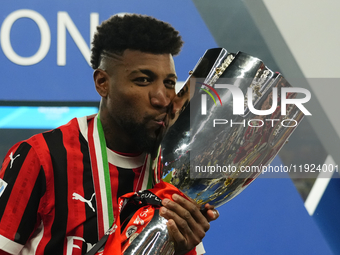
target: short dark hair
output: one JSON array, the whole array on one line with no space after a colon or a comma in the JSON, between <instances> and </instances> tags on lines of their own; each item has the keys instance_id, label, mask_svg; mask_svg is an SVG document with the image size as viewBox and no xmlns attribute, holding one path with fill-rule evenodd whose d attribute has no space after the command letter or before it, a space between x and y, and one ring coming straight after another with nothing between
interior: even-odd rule
<instances>
[{"instance_id":1,"label":"short dark hair","mask_svg":"<svg viewBox=\"0 0 340 255\"><path fill-rule=\"evenodd\" d=\"M101 56L105 51L120 55L127 49L137 50L148 53L159 54L163 54L168 53L174 55L178 54L183 44L181 37L177 31L169 24L149 16L133 14L127 14L123 16L114 15L97 27L97 31L94 37L92 44L91 65L93 69L97 69L100 64Z\"/></svg>"}]
</instances>

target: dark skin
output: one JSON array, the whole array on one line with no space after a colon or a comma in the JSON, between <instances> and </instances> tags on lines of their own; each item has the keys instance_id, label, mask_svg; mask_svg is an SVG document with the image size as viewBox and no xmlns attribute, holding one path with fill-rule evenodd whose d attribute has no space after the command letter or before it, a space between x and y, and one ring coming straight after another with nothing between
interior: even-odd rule
<instances>
[{"instance_id":1,"label":"dark skin","mask_svg":"<svg viewBox=\"0 0 340 255\"><path fill-rule=\"evenodd\" d=\"M214 220L219 217L218 211L212 206L208 204L205 205L203 210L201 212L198 205L192 200L191 201L176 194L175 193L172 197L174 201L168 199L164 199L161 203L165 206L160 208L160 215L169 220L167 224L170 235L175 245L176 254L186 254L200 243L204 237L206 232L209 230L210 226L209 222Z\"/></svg>"},{"instance_id":2,"label":"dark skin","mask_svg":"<svg viewBox=\"0 0 340 255\"><path fill-rule=\"evenodd\" d=\"M97 92L101 95L100 117L104 130L107 146L114 151L133 153L144 152L151 152L160 142L169 126L175 121L187 99L176 98L175 89L175 84L177 80L172 54L156 54L146 53L134 50L125 50L122 56L112 55L103 58L99 67L94 73L94 80ZM163 199L160 215L168 219L168 227L170 235L175 245L176 254L184 254L191 250L201 242L210 226L209 222L218 218L218 212L211 206L206 204L202 213L196 203L175 194L173 200ZM136 133L140 132L149 140L145 142L150 144L143 147L136 147L136 139L129 131L130 127L140 127ZM141 140L140 145L145 143Z\"/></svg>"}]
</instances>

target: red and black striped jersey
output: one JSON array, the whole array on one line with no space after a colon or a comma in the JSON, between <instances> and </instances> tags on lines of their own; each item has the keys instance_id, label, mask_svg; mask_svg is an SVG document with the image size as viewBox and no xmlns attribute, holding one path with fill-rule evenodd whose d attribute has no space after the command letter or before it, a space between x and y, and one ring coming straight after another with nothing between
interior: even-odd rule
<instances>
[{"instance_id":1,"label":"red and black striped jersey","mask_svg":"<svg viewBox=\"0 0 340 255\"><path fill-rule=\"evenodd\" d=\"M86 133L87 129L87 122L93 121L91 117L85 123L73 118L69 123L54 130L33 136L27 140L18 143L11 148L4 159L0 173L0 249L12 254L42 254L55 255L85 254L102 237L98 231L97 204ZM144 189L145 178L142 170L146 155L123 155L107 150L111 182L112 199L114 208L118 207L117 203L118 197L128 192Z\"/></svg>"}]
</instances>

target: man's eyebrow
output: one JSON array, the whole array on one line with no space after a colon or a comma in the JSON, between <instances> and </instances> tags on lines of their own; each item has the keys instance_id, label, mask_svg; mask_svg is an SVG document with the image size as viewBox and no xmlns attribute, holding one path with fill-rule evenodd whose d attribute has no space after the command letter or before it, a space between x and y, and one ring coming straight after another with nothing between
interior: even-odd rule
<instances>
[{"instance_id":1,"label":"man's eyebrow","mask_svg":"<svg viewBox=\"0 0 340 255\"><path fill-rule=\"evenodd\" d=\"M157 74L152 71L148 69L135 69L137 70L133 70L130 74L131 75L139 73L142 73L148 76L153 78L157 77ZM177 81L177 77L176 74L171 73L167 75L167 78L175 78Z\"/></svg>"},{"instance_id":2,"label":"man's eyebrow","mask_svg":"<svg viewBox=\"0 0 340 255\"><path fill-rule=\"evenodd\" d=\"M176 74L170 73L172 74L168 74L168 78L175 78L177 81L178 78Z\"/></svg>"}]
</instances>

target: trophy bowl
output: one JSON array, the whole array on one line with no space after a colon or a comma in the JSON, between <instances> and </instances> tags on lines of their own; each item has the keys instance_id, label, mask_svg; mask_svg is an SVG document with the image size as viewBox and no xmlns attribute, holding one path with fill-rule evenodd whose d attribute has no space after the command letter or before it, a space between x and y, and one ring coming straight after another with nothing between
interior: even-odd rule
<instances>
[{"instance_id":1,"label":"trophy bowl","mask_svg":"<svg viewBox=\"0 0 340 255\"><path fill-rule=\"evenodd\" d=\"M217 207L227 202L236 196L261 174L262 170L267 167L278 153L302 119L304 114L296 105L287 103L296 97L296 93L290 92L291 85L285 80L281 74L273 72L265 66L261 60L241 52L233 54L222 48L208 49L199 61L180 92L178 96L186 95L190 102L183 109L177 120L168 132L162 142L163 170L163 180L172 184L200 205L208 203ZM282 114L283 106L286 111Z\"/></svg>"}]
</instances>

